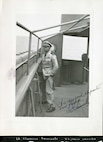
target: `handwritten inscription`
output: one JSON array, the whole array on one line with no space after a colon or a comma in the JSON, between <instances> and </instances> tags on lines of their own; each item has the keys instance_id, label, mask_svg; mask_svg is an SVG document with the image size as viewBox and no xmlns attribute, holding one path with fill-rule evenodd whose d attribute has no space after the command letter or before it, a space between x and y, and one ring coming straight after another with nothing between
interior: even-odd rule
<instances>
[{"instance_id":1,"label":"handwritten inscription","mask_svg":"<svg viewBox=\"0 0 103 142\"><path fill-rule=\"evenodd\" d=\"M73 98L64 100L63 98L61 99L57 105L60 110L67 108L67 110L71 112L77 109L86 104L88 104L88 95L86 94L81 94L81 95Z\"/></svg>"},{"instance_id":2,"label":"handwritten inscription","mask_svg":"<svg viewBox=\"0 0 103 142\"><path fill-rule=\"evenodd\" d=\"M91 95L91 93L92 93L100 88L100 85L97 85L99 86L95 86L97 87L92 90L88 91L84 93L82 93L79 95L73 98L68 98L70 99L66 98L67 99L62 98L59 100L59 104L58 102L57 105L60 110L65 109L66 109L70 112L72 112L77 109L81 107L89 104L89 95Z\"/></svg>"}]
</instances>

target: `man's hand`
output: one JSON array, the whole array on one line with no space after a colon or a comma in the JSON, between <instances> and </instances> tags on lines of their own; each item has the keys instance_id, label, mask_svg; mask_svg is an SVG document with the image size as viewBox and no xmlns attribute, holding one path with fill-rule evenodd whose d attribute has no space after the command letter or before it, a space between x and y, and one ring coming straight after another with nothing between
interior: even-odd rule
<instances>
[{"instance_id":1,"label":"man's hand","mask_svg":"<svg viewBox=\"0 0 103 142\"><path fill-rule=\"evenodd\" d=\"M45 80L47 80L49 77L49 75L43 75Z\"/></svg>"},{"instance_id":2,"label":"man's hand","mask_svg":"<svg viewBox=\"0 0 103 142\"><path fill-rule=\"evenodd\" d=\"M47 80L49 77L50 76L45 76L45 80Z\"/></svg>"}]
</instances>

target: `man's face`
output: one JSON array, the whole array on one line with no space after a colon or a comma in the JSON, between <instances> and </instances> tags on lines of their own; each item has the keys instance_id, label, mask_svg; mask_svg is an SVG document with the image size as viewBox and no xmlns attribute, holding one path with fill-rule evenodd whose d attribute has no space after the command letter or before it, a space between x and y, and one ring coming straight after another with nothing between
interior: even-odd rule
<instances>
[{"instance_id":1,"label":"man's face","mask_svg":"<svg viewBox=\"0 0 103 142\"><path fill-rule=\"evenodd\" d=\"M43 44L44 50L46 52L48 52L50 49L50 45L49 45L46 43Z\"/></svg>"}]
</instances>

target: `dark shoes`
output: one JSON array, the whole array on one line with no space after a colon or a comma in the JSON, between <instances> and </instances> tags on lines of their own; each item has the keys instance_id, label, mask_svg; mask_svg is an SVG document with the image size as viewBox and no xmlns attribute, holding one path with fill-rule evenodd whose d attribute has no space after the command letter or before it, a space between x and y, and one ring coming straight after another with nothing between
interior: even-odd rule
<instances>
[{"instance_id":1,"label":"dark shoes","mask_svg":"<svg viewBox=\"0 0 103 142\"><path fill-rule=\"evenodd\" d=\"M55 111L55 107L51 107L47 109L46 112L51 112Z\"/></svg>"}]
</instances>

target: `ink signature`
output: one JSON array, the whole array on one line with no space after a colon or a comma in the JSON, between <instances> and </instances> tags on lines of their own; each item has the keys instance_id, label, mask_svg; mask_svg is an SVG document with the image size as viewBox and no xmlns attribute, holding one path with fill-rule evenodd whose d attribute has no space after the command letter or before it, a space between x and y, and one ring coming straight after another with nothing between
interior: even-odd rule
<instances>
[{"instance_id":1,"label":"ink signature","mask_svg":"<svg viewBox=\"0 0 103 142\"><path fill-rule=\"evenodd\" d=\"M70 99L65 100L62 98L57 105L60 110L67 108L69 112L70 111L71 112L77 109L86 104L88 104L88 97L87 93L83 94L81 92L81 95Z\"/></svg>"},{"instance_id":2,"label":"ink signature","mask_svg":"<svg viewBox=\"0 0 103 142\"><path fill-rule=\"evenodd\" d=\"M59 103L57 103L58 108L61 110L66 108L69 112L73 112L75 110L80 108L81 107L89 104L89 95L91 95L91 94L99 89L100 89L100 87L103 83L102 83L98 85L97 84L96 88L93 89L84 93L81 93L80 95L73 98L65 99L61 98L63 99L60 99Z\"/></svg>"}]
</instances>

